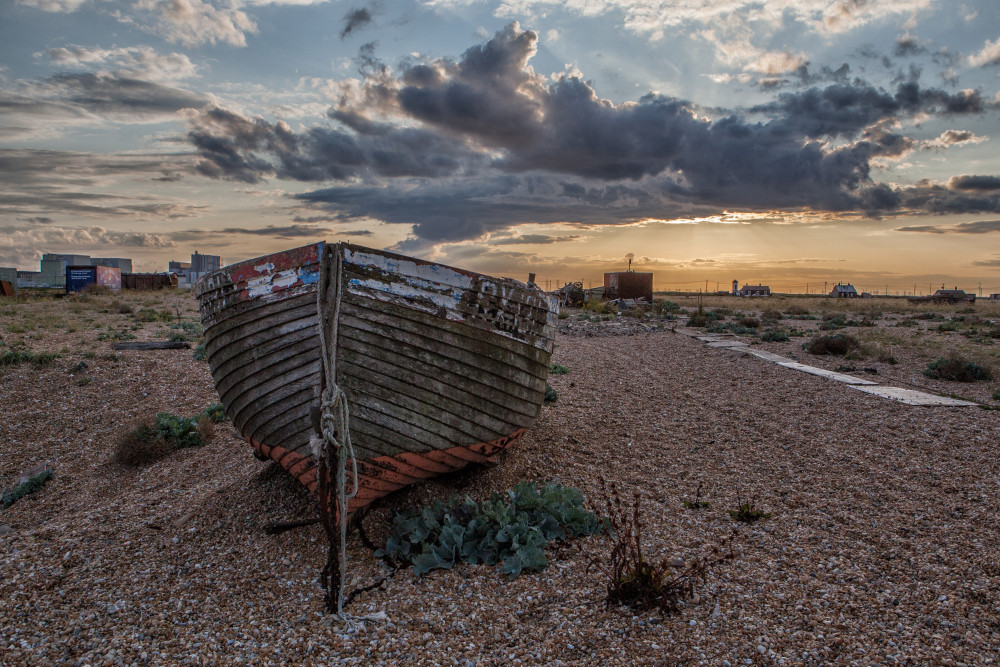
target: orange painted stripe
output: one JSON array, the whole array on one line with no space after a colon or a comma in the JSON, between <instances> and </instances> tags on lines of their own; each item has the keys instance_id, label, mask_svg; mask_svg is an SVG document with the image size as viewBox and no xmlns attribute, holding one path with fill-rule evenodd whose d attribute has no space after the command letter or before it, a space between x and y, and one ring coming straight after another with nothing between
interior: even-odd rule
<instances>
[{"instance_id":1,"label":"orange painted stripe","mask_svg":"<svg viewBox=\"0 0 1000 667\"><path fill-rule=\"evenodd\" d=\"M393 456L383 456L358 461L359 487L357 496L350 501L348 506L349 512L353 512L388 494L405 486L434 476L459 469L471 462L486 462L521 438L528 430L521 428L509 436L492 441L417 454L406 452ZM256 452L277 462L299 480L315 497L318 493L317 466L312 458L282 447L273 447L254 441L250 441Z\"/></svg>"}]
</instances>

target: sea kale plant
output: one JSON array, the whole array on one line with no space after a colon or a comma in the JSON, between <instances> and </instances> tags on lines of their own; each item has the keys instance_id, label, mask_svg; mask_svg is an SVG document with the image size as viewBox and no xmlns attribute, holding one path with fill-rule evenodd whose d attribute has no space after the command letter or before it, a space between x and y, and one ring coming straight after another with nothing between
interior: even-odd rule
<instances>
[{"instance_id":1,"label":"sea kale plant","mask_svg":"<svg viewBox=\"0 0 1000 667\"><path fill-rule=\"evenodd\" d=\"M544 551L549 541L594 534L603 528L600 519L584 507L583 496L579 490L554 483L541 485L531 482L521 482L504 495L495 493L486 501L475 501L468 497L452 496L447 502L437 501L430 507L408 509L395 515L393 529L384 548L377 551L376 555L403 564L411 564L418 575L440 568L448 569L460 561L472 564L502 564L503 571L513 579L523 571L539 571L548 566Z\"/></svg>"}]
</instances>

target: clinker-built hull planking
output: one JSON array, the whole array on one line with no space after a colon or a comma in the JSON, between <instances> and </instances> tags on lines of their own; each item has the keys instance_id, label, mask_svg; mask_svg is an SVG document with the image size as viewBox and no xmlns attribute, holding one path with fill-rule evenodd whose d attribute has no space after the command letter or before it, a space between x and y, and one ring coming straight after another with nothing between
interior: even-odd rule
<instances>
[{"instance_id":1,"label":"clinker-built hull planking","mask_svg":"<svg viewBox=\"0 0 1000 667\"><path fill-rule=\"evenodd\" d=\"M257 454L277 461L316 494L317 464L311 449L324 381L319 328L322 314L337 313L335 380L348 398L351 437L359 469L358 493L348 507L352 511L407 484L489 459L522 435L537 418L543 398L554 333L554 315L547 296L511 279L498 279L386 252L345 244L318 243L226 267L198 283L208 358L221 400L238 431L252 444ZM318 300L321 263L338 279L322 305Z\"/></svg>"}]
</instances>

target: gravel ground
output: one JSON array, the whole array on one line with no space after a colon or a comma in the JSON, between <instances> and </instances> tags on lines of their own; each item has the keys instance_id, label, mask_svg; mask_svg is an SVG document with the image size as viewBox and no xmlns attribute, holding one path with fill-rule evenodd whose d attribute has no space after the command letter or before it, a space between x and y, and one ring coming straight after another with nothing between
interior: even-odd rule
<instances>
[{"instance_id":1,"label":"gravel ground","mask_svg":"<svg viewBox=\"0 0 1000 667\"><path fill-rule=\"evenodd\" d=\"M571 373L549 378L559 397L528 436L490 467L470 469L393 495L368 514L363 525L375 542L385 539L394 510L462 492L480 498L525 479L554 480L581 488L597 509L603 507L598 477L615 482L625 494L642 492L646 548L652 557L691 557L704 552L732 531L727 511L750 497L772 518L738 527L731 560L717 567L678 614L666 616L603 604L606 581L592 563L609 551L607 537L588 537L549 549L549 569L508 581L498 568L462 565L416 578L408 569L389 573L354 534L348 549L353 586L384 582L351 604L354 615L383 611L387 620L356 626L326 616L317 577L327 554L322 530L315 525L269 537L262 529L271 522L312 517L315 511L308 495L275 465L256 461L226 423L209 446L181 451L144 468L125 468L110 462L116 438L136 420L163 411L192 416L216 400L207 368L186 350L111 353L111 340L95 340L109 323L142 339L165 338L169 323L134 325L135 315L117 312L121 300L196 318L191 297L168 294L0 305L0 334L7 346L63 352L51 366L0 366L0 485L16 482L20 472L48 460L56 473L43 489L0 512L0 665L253 664L574 665L993 664L1000 660L1000 527L995 519L1000 486L1000 411L975 408L917 408L879 398L663 330L633 323L561 329L554 358ZM919 381L921 367L901 358L892 371ZM685 510L700 484L706 510Z\"/></svg>"}]
</instances>

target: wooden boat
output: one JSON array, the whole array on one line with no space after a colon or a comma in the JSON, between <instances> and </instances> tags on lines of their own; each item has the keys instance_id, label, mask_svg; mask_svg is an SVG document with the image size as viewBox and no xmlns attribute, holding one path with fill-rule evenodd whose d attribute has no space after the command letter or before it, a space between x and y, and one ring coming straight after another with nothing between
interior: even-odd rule
<instances>
[{"instance_id":1,"label":"wooden boat","mask_svg":"<svg viewBox=\"0 0 1000 667\"><path fill-rule=\"evenodd\" d=\"M317 243L228 266L203 278L197 285L209 364L224 410L259 457L277 461L318 497L319 461L310 440L319 434L325 387L340 388L349 408L349 431L358 473L356 496L346 504L350 513L405 485L491 458L520 438L538 417L544 396L556 322L555 304L536 287L356 245Z\"/></svg>"}]
</instances>

